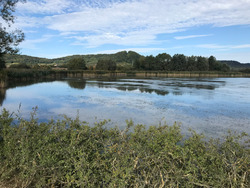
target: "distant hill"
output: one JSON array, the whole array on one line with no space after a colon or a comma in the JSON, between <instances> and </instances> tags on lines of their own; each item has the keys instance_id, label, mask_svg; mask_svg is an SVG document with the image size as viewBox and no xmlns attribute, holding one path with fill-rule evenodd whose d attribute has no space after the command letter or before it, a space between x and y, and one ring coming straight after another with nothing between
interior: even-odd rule
<instances>
[{"instance_id":1,"label":"distant hill","mask_svg":"<svg viewBox=\"0 0 250 188\"><path fill-rule=\"evenodd\" d=\"M71 59L77 57L82 57L85 59L87 66L94 65L98 62L99 59L111 59L121 65L124 64L131 64L141 57L143 56L137 53L138 52L130 51L122 51L112 54L98 54L82 55L78 55L66 56L64 57L51 59L43 58L36 57L24 55L14 54L6 54L4 57L5 61L7 64L18 63L25 63L29 65L42 64L51 64L64 65ZM226 64L232 68L233 69L243 69L250 68L250 63L244 63L244 64L237 61L227 60L219 60L219 62Z\"/></svg>"},{"instance_id":2,"label":"distant hill","mask_svg":"<svg viewBox=\"0 0 250 188\"><path fill-rule=\"evenodd\" d=\"M51 59L35 57L24 55L20 55L16 54L12 55L10 54L6 54L4 58L7 64L16 63L25 63L29 65L40 64L55 64L62 65L68 62L71 58L82 56L85 60L87 65L95 65L98 61L100 59L111 59L118 63L119 64L124 64L122 63L128 64L132 64L133 62L141 57L141 55L133 51L123 51L113 54L106 54L86 55L75 55L58 58Z\"/></svg>"},{"instance_id":3,"label":"distant hill","mask_svg":"<svg viewBox=\"0 0 250 188\"><path fill-rule=\"evenodd\" d=\"M244 64L237 61L234 61L230 60L232 61L228 60L220 60L219 62L226 64L232 68L235 69L241 69L250 68L250 63L244 63Z\"/></svg>"}]
</instances>

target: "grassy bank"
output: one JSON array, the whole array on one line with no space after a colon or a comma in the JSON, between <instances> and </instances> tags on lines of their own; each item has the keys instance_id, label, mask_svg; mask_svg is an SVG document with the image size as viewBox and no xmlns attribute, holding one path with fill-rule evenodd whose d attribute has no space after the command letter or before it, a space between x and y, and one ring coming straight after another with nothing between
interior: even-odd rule
<instances>
[{"instance_id":1,"label":"grassy bank","mask_svg":"<svg viewBox=\"0 0 250 188\"><path fill-rule=\"evenodd\" d=\"M239 135L227 134L222 140L213 140L205 141L202 135L199 135L193 132L191 137L184 140L179 127L175 125L171 126L164 125L158 126L152 126L147 129L142 125L138 125L134 126L132 122L128 122L127 129L121 131L117 128L105 128L106 120L90 127L86 122L81 122L78 118L72 119L65 117L65 120L52 120L47 123L39 123L35 116L35 112L31 113L31 118L27 121L5 110L4 109L0 115L0 186L11 187L155 187L250 187L249 169L250 161L249 157L250 151L246 144L243 144L242 139L250 139L245 134Z\"/></svg>"}]
</instances>

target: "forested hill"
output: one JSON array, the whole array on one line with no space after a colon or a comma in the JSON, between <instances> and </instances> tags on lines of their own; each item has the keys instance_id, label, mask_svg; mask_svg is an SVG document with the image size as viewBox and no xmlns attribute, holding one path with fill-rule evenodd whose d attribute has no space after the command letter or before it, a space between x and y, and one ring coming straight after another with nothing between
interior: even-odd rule
<instances>
[{"instance_id":1,"label":"forested hill","mask_svg":"<svg viewBox=\"0 0 250 188\"><path fill-rule=\"evenodd\" d=\"M110 59L114 61L118 64L132 64L139 61L138 60L143 56L133 51L122 51L114 54L101 54L81 55L77 55L67 56L59 58L50 59L44 58L34 57L25 55L11 54L13 55L7 54L4 57L4 59L7 64L18 63L24 63L28 65L43 64L51 64L64 65L70 61L68 60L70 60L77 57L83 57L85 61L87 66L96 65L99 59ZM244 64L237 61L221 60L217 61L223 64L227 64L231 69L243 69L250 68L250 63L246 63ZM150 55L149 58L151 57Z\"/></svg>"},{"instance_id":2,"label":"forested hill","mask_svg":"<svg viewBox=\"0 0 250 188\"><path fill-rule=\"evenodd\" d=\"M250 68L250 63L241 63L237 61L224 60L220 60L220 62L226 64L230 67L234 69L239 69Z\"/></svg>"},{"instance_id":3,"label":"forested hill","mask_svg":"<svg viewBox=\"0 0 250 188\"><path fill-rule=\"evenodd\" d=\"M86 55L75 55L58 58L53 59L41 58L24 55L20 55L16 54L14 55L6 54L4 58L6 63L8 64L13 63L25 63L29 65L40 64L50 64L54 63L60 65L62 65L66 63L71 59L75 58L76 57L80 57L80 56L84 58L87 65L95 65L98 61L100 59L109 59L113 60L117 63L128 63L130 64L137 60L141 57L141 55L135 52L131 51L123 51L113 54L106 54Z\"/></svg>"}]
</instances>

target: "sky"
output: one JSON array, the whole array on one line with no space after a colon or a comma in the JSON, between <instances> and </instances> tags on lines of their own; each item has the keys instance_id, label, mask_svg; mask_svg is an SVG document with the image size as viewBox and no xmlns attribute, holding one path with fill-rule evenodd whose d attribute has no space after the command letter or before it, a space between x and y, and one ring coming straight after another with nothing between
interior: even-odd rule
<instances>
[{"instance_id":1,"label":"sky","mask_svg":"<svg viewBox=\"0 0 250 188\"><path fill-rule=\"evenodd\" d=\"M48 58L55 58L78 54L91 54L114 53L125 50L130 50L135 51L143 55L152 55L156 56L160 53L167 53L171 55L178 54L201 56L209 57L211 55L215 56L218 60L235 60L245 63L250 63L250 0L27 0L27 3L19 3L16 8L15 16L17 17L14 27L22 29L26 36L25 41L19 45L21 54Z\"/></svg>"}]
</instances>

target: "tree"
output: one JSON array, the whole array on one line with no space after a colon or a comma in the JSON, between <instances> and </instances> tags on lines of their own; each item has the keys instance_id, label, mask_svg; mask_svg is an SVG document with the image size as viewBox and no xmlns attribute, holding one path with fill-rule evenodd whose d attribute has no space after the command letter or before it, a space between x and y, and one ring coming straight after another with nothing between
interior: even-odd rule
<instances>
[{"instance_id":1,"label":"tree","mask_svg":"<svg viewBox=\"0 0 250 188\"><path fill-rule=\"evenodd\" d=\"M114 60L108 59L102 59L98 60L96 67L96 70L107 70L112 71L116 70L117 67L116 62L112 61Z\"/></svg>"},{"instance_id":2,"label":"tree","mask_svg":"<svg viewBox=\"0 0 250 188\"><path fill-rule=\"evenodd\" d=\"M133 63L133 68L136 70L144 70L144 64L145 58L146 57L142 56L138 59L134 61L136 62Z\"/></svg>"},{"instance_id":3,"label":"tree","mask_svg":"<svg viewBox=\"0 0 250 188\"><path fill-rule=\"evenodd\" d=\"M162 54L158 54L156 57L156 59L158 66L157 65L158 69L159 70L170 70L170 63L172 58L171 55L164 53L160 53Z\"/></svg>"},{"instance_id":4,"label":"tree","mask_svg":"<svg viewBox=\"0 0 250 188\"><path fill-rule=\"evenodd\" d=\"M226 64L219 63L221 64L221 71L226 72L230 71L230 67Z\"/></svg>"},{"instance_id":5,"label":"tree","mask_svg":"<svg viewBox=\"0 0 250 188\"><path fill-rule=\"evenodd\" d=\"M156 65L155 57L151 55L150 56L146 56L144 60L144 64L145 70L155 70L156 68L155 69Z\"/></svg>"},{"instance_id":6,"label":"tree","mask_svg":"<svg viewBox=\"0 0 250 188\"><path fill-rule=\"evenodd\" d=\"M72 59L68 62L67 66L68 70L85 70L87 69L85 61L82 57L77 57Z\"/></svg>"},{"instance_id":7,"label":"tree","mask_svg":"<svg viewBox=\"0 0 250 188\"><path fill-rule=\"evenodd\" d=\"M205 57L200 56L198 57L197 58L197 69L200 71L208 71L209 70L209 66L208 61Z\"/></svg>"},{"instance_id":8,"label":"tree","mask_svg":"<svg viewBox=\"0 0 250 188\"><path fill-rule=\"evenodd\" d=\"M214 56L210 56L208 59L209 66L209 70L212 71L217 69L218 65L218 64L215 57Z\"/></svg>"},{"instance_id":9,"label":"tree","mask_svg":"<svg viewBox=\"0 0 250 188\"><path fill-rule=\"evenodd\" d=\"M15 12L15 7L18 2L25 2L25 0L0 0L0 16L1 22L4 21L5 25L3 26L0 22L0 69L5 68L5 62L3 59L3 55L7 53L17 53L18 51L18 47L17 49L18 44L24 40L24 35L22 31L17 29L13 31L9 31L11 30L11 26L14 22L15 21L15 17L13 15L14 10Z\"/></svg>"},{"instance_id":10,"label":"tree","mask_svg":"<svg viewBox=\"0 0 250 188\"><path fill-rule=\"evenodd\" d=\"M197 71L198 70L197 63L197 57L195 56L190 56L192 57L188 57L187 64L187 70L190 71Z\"/></svg>"},{"instance_id":11,"label":"tree","mask_svg":"<svg viewBox=\"0 0 250 188\"><path fill-rule=\"evenodd\" d=\"M171 66L173 67L171 67L173 71L185 71L187 67L187 63L186 56L182 54L175 54L172 59Z\"/></svg>"},{"instance_id":12,"label":"tree","mask_svg":"<svg viewBox=\"0 0 250 188\"><path fill-rule=\"evenodd\" d=\"M127 55L128 59L129 62L133 64L133 63L141 57L141 55L133 51L128 51Z\"/></svg>"},{"instance_id":13,"label":"tree","mask_svg":"<svg viewBox=\"0 0 250 188\"><path fill-rule=\"evenodd\" d=\"M212 71L222 71L226 72L230 70L230 67L229 66L218 61L216 59L214 56L210 56L208 59L209 66L209 70Z\"/></svg>"}]
</instances>

